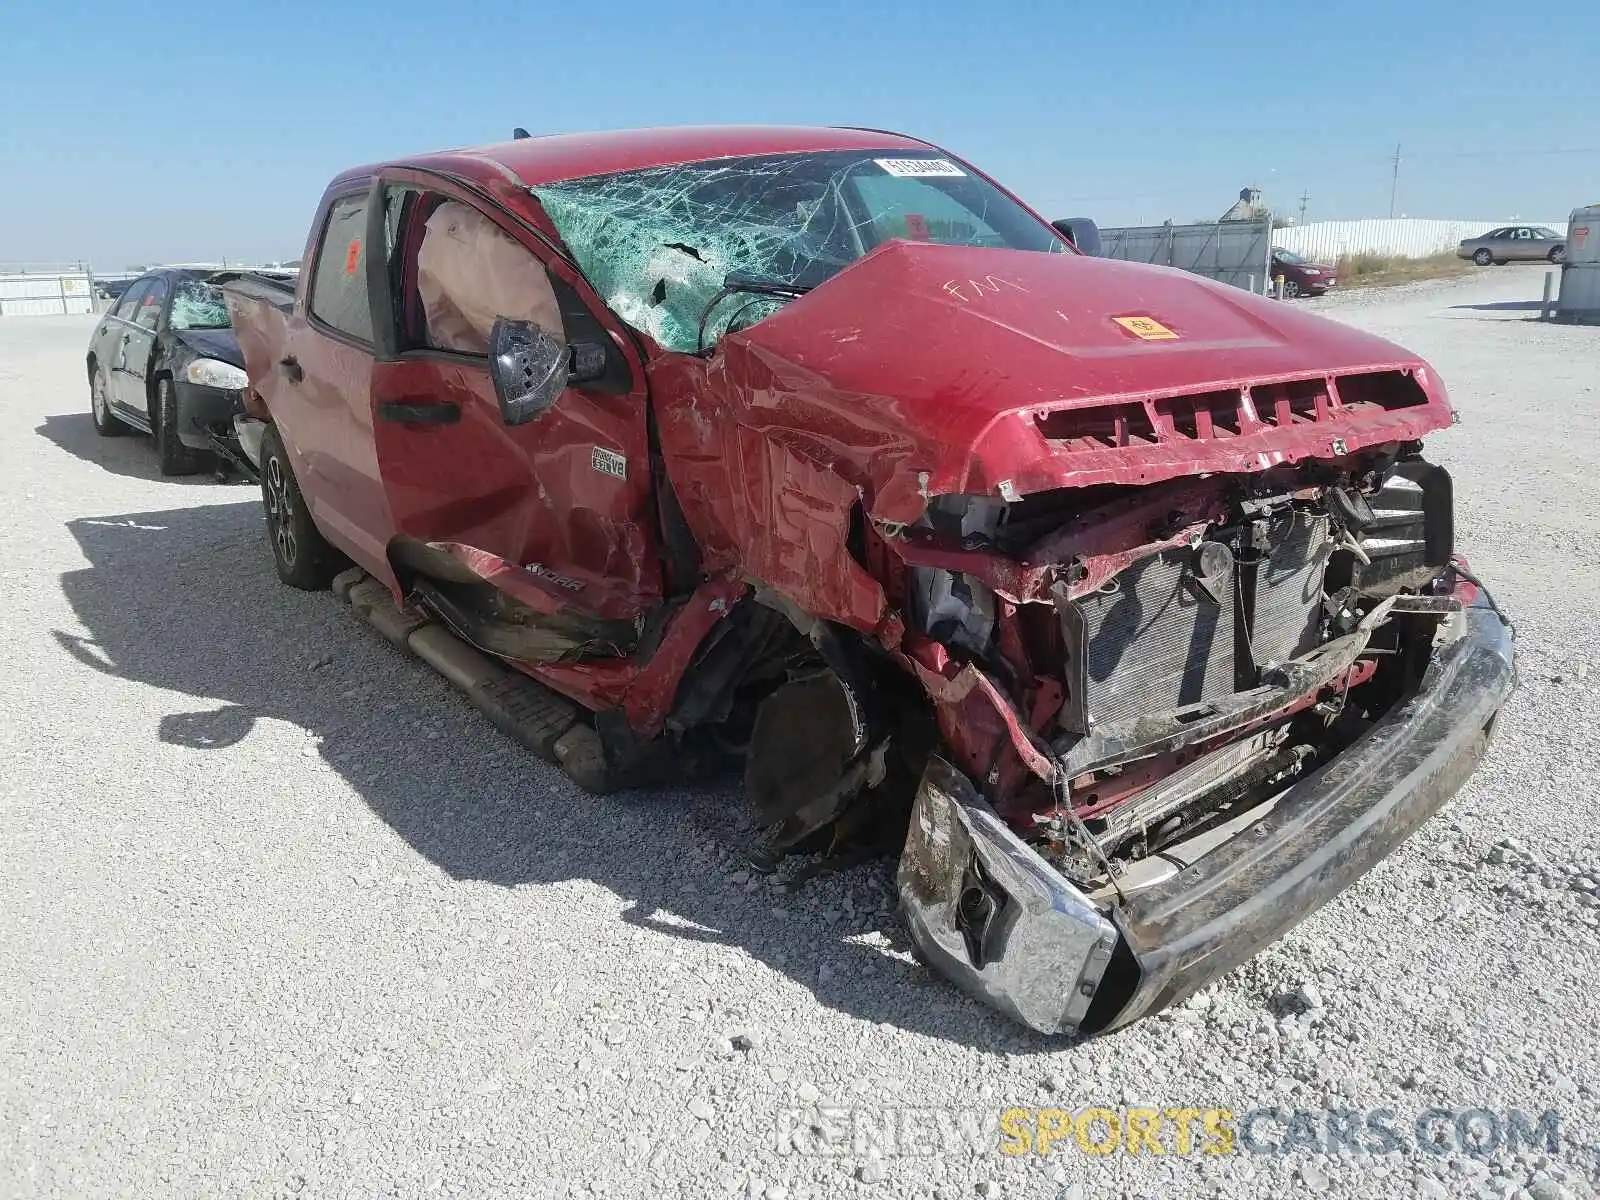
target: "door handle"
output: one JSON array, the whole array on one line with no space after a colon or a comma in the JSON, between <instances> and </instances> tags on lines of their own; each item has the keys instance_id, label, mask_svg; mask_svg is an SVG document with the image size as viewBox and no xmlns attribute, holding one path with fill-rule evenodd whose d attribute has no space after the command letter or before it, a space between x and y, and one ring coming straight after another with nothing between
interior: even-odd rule
<instances>
[{"instance_id":1,"label":"door handle","mask_svg":"<svg viewBox=\"0 0 1600 1200\"><path fill-rule=\"evenodd\" d=\"M460 406L452 402L382 402L377 407L377 419L387 422L439 425L459 423L461 413Z\"/></svg>"},{"instance_id":2,"label":"door handle","mask_svg":"<svg viewBox=\"0 0 1600 1200\"><path fill-rule=\"evenodd\" d=\"M282 372L291 383L299 384L304 376L303 370L295 356L289 355L280 360L279 365Z\"/></svg>"}]
</instances>

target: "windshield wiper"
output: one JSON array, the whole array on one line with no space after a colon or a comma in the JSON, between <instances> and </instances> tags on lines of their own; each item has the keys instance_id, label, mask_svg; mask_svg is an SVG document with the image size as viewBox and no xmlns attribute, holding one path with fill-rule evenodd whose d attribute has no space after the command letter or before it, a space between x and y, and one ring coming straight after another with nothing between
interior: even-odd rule
<instances>
[{"instance_id":1,"label":"windshield wiper","mask_svg":"<svg viewBox=\"0 0 1600 1200\"><path fill-rule=\"evenodd\" d=\"M812 290L812 285L769 280L739 272L730 272L725 277L721 288L706 307L700 319L697 333L696 354L705 353L704 336L707 323L712 313L720 303L732 295L745 294L786 299L794 299Z\"/></svg>"},{"instance_id":2,"label":"windshield wiper","mask_svg":"<svg viewBox=\"0 0 1600 1200\"><path fill-rule=\"evenodd\" d=\"M813 290L811 285L763 279L740 272L732 272L725 277L721 296L738 293L779 296L787 298L794 298Z\"/></svg>"}]
</instances>

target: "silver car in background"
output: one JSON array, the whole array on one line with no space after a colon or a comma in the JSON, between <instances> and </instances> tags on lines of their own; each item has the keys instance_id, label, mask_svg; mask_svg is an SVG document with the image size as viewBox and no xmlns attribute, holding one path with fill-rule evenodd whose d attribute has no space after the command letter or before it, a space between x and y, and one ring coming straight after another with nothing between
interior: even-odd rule
<instances>
[{"instance_id":1,"label":"silver car in background","mask_svg":"<svg viewBox=\"0 0 1600 1200\"><path fill-rule=\"evenodd\" d=\"M1477 237L1461 241L1457 251L1458 257L1472 260L1481 266L1517 261L1545 261L1559 264L1564 258L1564 235L1546 227L1520 225L1501 227Z\"/></svg>"}]
</instances>

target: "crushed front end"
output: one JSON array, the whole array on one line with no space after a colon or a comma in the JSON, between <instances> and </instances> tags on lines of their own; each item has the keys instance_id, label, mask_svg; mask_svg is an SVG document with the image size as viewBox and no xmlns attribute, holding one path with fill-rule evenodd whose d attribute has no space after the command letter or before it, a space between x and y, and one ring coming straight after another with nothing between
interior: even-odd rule
<instances>
[{"instance_id":1,"label":"crushed front end","mask_svg":"<svg viewBox=\"0 0 1600 1200\"><path fill-rule=\"evenodd\" d=\"M1256 953L1383 858L1448 798L1477 764L1513 679L1511 627L1453 550L1451 479L1411 441L1299 460L1251 473L1214 473L1141 485L1065 488L1014 498L934 496L921 522L878 530L879 565L904 588L909 623L900 651L930 695L943 742L921 778L898 876L903 911L924 958L976 995L1042 1032L1092 1034L1164 1008Z\"/></svg>"},{"instance_id":2,"label":"crushed front end","mask_svg":"<svg viewBox=\"0 0 1600 1200\"><path fill-rule=\"evenodd\" d=\"M706 564L753 586L754 603L737 605L716 650L691 663L666 726L688 730L707 713L759 712L735 740L747 754L745 788L767 832L758 865L790 852L865 844L903 846L899 886L907 921L928 960L977 994L1042 1031L1104 1030L1160 1007L1252 953L1358 876L1424 819L1470 771L1510 682L1510 634L1455 554L1451 476L1422 455L1422 440L1454 423L1443 385L1425 361L1379 338L1189 274L1087 257L890 239L748 327L724 333L711 356L672 358L651 374L663 453ZM724 681L761 681L759 705L745 704Z\"/></svg>"}]
</instances>

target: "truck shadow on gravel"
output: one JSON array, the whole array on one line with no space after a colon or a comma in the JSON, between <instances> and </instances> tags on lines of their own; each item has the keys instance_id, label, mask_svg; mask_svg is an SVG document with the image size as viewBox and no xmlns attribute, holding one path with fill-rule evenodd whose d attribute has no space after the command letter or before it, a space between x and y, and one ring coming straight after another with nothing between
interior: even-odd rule
<instances>
[{"instance_id":1,"label":"truck shadow on gravel","mask_svg":"<svg viewBox=\"0 0 1600 1200\"><path fill-rule=\"evenodd\" d=\"M216 484L215 474L210 471L184 476L163 476L159 469L156 447L152 439L136 432L117 437L101 437L95 430L91 415L86 411L81 414L60 414L47 416L34 432L77 458L98 468L125 477L177 485Z\"/></svg>"},{"instance_id":2,"label":"truck shadow on gravel","mask_svg":"<svg viewBox=\"0 0 1600 1200\"><path fill-rule=\"evenodd\" d=\"M849 1015L989 1051L1023 1053L1063 1048L1067 1043L1034 1034L976 1003L908 956L909 942L897 917L888 911L891 861L813 877L793 893L742 881L729 857L746 826L746 810L734 784L593 799L577 791L566 777L499 734L426 666L391 647L328 594L304 594L283 587L273 574L258 502L240 502L72 521L68 524L90 566L62 575L61 588L87 635L56 631L56 642L86 669L197 698L196 710L165 715L150 736L203 753L243 742L264 718L291 723L310 734L307 745L415 850L455 879L484 881L508 888L589 879L626 900L625 920L665 937L735 946L810 991L821 1004ZM219 822L251 797L217 795ZM505 900L529 908L542 902L538 892L521 892Z\"/></svg>"}]
</instances>

